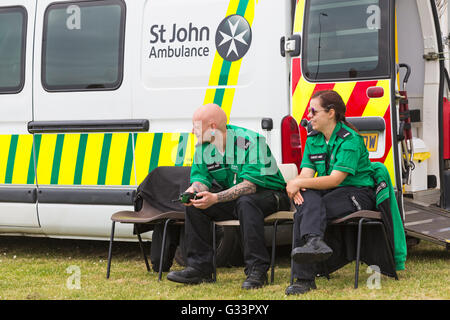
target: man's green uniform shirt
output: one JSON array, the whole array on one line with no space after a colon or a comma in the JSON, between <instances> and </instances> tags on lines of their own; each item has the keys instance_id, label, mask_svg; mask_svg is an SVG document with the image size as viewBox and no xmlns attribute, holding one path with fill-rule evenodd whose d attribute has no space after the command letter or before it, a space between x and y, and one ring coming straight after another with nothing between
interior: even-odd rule
<instances>
[{"instance_id":1,"label":"man's green uniform shirt","mask_svg":"<svg viewBox=\"0 0 450 320\"><path fill-rule=\"evenodd\" d=\"M324 135L320 132L308 136L305 149L302 160L301 168L310 168L316 171L318 176L325 176L330 175L333 170L349 173L344 180L339 186L374 187L373 172L369 158L369 154L361 136L353 130L341 122L338 122L335 128L327 145Z\"/></svg>"},{"instance_id":2,"label":"man's green uniform shirt","mask_svg":"<svg viewBox=\"0 0 450 320\"><path fill-rule=\"evenodd\" d=\"M225 190L235 185L240 183L245 179L255 184L259 187L275 190L281 190L285 188L286 184L282 175L278 168L276 161L266 143L264 137L253 131L232 125L227 125L227 136L225 153L221 154L214 145L207 142L196 146L190 179L191 183L198 181L211 188L213 180L220 184Z\"/></svg>"}]
</instances>

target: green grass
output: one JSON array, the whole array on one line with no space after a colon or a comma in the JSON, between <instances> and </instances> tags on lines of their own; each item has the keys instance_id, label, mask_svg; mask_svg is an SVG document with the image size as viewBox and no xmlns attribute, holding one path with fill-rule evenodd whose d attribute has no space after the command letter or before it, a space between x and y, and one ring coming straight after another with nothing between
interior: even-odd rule
<instances>
[{"instance_id":1,"label":"green grass","mask_svg":"<svg viewBox=\"0 0 450 320\"><path fill-rule=\"evenodd\" d=\"M353 290L354 263L346 266L331 275L331 279L320 278L316 281L318 289L301 296L286 296L284 292L289 283L290 271L289 250L279 250L275 275L275 283L258 290L245 291L240 288L245 277L242 268L219 268L217 284L202 284L197 286L176 284L165 279L165 274L162 282L157 282L157 273L147 272L137 243L116 242L114 252L110 280L105 279L107 263L108 242L37 238L8 237L1 236L0 241L0 300L17 299L21 300L102 299L222 299L273 299L277 300L306 299L385 299L389 300L404 299L450 299L450 253L440 246L423 242L409 250L406 270L399 272L399 282L381 275L380 289L369 289L365 283L371 274L366 273L367 265L360 267L360 288ZM80 289L70 289L66 284L76 285L71 279L74 275L66 272L70 266L78 266L80 273ZM173 269L183 268L175 265Z\"/></svg>"}]
</instances>

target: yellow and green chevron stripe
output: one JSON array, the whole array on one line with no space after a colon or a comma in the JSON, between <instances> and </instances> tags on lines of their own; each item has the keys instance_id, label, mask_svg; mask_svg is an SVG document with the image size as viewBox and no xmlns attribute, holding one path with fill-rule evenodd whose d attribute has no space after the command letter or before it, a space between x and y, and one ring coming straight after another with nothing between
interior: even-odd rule
<instances>
[{"instance_id":1,"label":"yellow and green chevron stripe","mask_svg":"<svg viewBox=\"0 0 450 320\"><path fill-rule=\"evenodd\" d=\"M48 134L0 135L0 184L23 185L29 184L50 185L136 185L144 179L149 172L158 166L174 166L191 165L195 141L193 134L183 133L87 133L83 134ZM132 158L134 150L136 161Z\"/></svg>"},{"instance_id":2,"label":"yellow and green chevron stripe","mask_svg":"<svg viewBox=\"0 0 450 320\"><path fill-rule=\"evenodd\" d=\"M232 62L224 60L216 51L208 84L209 87L215 87L207 89L204 101L204 104L214 103L222 107L226 113L229 122L235 90L233 86L237 85L239 73L241 67L242 59ZM258 1L252 0L231 0L228 7L225 17L235 14L243 16L248 22L252 26L255 13L255 7ZM227 88L220 88L223 87L227 86Z\"/></svg>"}]
</instances>

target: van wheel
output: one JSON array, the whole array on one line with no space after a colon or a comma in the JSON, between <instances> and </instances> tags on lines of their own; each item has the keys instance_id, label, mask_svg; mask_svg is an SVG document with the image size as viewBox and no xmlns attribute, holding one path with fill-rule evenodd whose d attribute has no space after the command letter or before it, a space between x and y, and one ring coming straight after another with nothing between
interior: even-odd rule
<instances>
[{"instance_id":1,"label":"van wheel","mask_svg":"<svg viewBox=\"0 0 450 320\"><path fill-rule=\"evenodd\" d=\"M406 240L407 248L408 250L412 249L412 248L420 243L420 239L414 237L408 236L406 236Z\"/></svg>"},{"instance_id":2,"label":"van wheel","mask_svg":"<svg viewBox=\"0 0 450 320\"><path fill-rule=\"evenodd\" d=\"M217 252L216 261L218 267L222 267L243 266L243 253L240 234L239 227L230 227L216 226L216 240ZM180 236L180 244L177 249L175 255L175 259L178 264L182 266L186 266L185 262L186 250L184 238L184 229Z\"/></svg>"}]
</instances>

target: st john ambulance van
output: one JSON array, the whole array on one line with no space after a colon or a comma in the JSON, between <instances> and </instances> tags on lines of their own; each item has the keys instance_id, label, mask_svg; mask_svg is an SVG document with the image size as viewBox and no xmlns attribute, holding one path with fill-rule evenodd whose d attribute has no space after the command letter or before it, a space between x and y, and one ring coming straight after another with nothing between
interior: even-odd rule
<instances>
[{"instance_id":1,"label":"st john ambulance van","mask_svg":"<svg viewBox=\"0 0 450 320\"><path fill-rule=\"evenodd\" d=\"M402 136L406 114L399 112L404 72L398 65L409 64L411 71L409 104L423 115L412 125L413 135L426 143L431 155L427 160L430 183L425 191L436 190L441 205L449 203L447 170L439 152L444 143L442 114L444 91L444 68L439 57L443 50L435 1L377 0L151 0L87 0L79 1L29 0L2 0L0 4L0 234L66 238L107 239L110 233L111 215L118 210L131 210L136 189L150 171L159 166L188 166L192 164L194 141L191 118L194 110L205 103L216 103L224 109L230 123L251 129L264 135L278 163L294 163L299 166L306 139L307 110L312 93L324 89L333 89L339 92L347 104L349 117L364 136L372 161L381 161L389 168L404 218L403 188L408 182L414 155L408 134L404 145ZM130 225L117 225L116 239L135 239ZM415 236L429 237L431 230L409 231ZM445 244L445 236L436 242Z\"/></svg>"}]
</instances>

